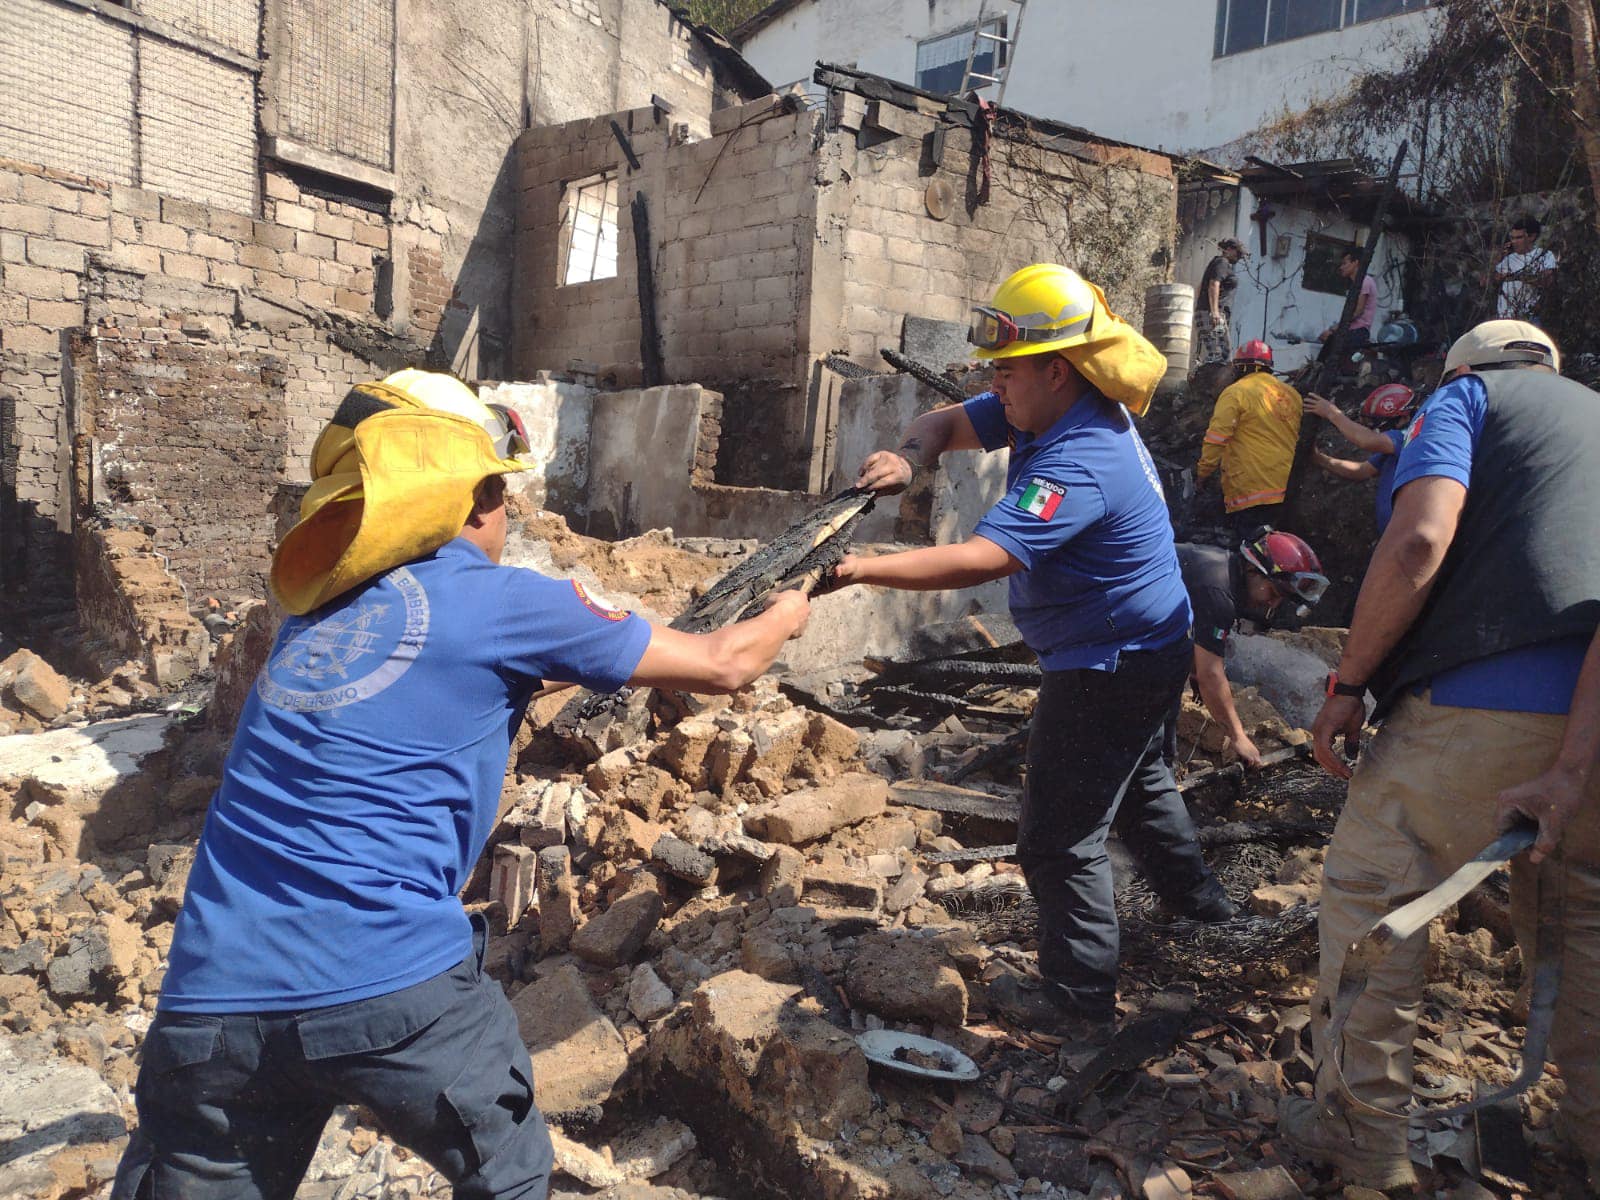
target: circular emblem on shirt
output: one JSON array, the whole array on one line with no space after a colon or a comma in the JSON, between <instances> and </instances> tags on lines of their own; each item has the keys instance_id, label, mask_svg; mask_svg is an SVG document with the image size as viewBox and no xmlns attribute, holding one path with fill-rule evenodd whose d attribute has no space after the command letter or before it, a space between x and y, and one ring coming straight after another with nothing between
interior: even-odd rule
<instances>
[{"instance_id":1,"label":"circular emblem on shirt","mask_svg":"<svg viewBox=\"0 0 1600 1200\"><path fill-rule=\"evenodd\" d=\"M320 615L293 617L286 621L270 659L258 679L257 689L263 701L274 708L303 712L330 710L373 697L388 688L406 672L426 644L430 612L427 594L409 570L401 567L387 575L386 585L368 589L358 601Z\"/></svg>"},{"instance_id":2,"label":"circular emblem on shirt","mask_svg":"<svg viewBox=\"0 0 1600 1200\"><path fill-rule=\"evenodd\" d=\"M590 593L575 579L571 579L571 584L581 603L593 613L609 621L615 622L625 620L632 614L628 611L616 608Z\"/></svg>"}]
</instances>

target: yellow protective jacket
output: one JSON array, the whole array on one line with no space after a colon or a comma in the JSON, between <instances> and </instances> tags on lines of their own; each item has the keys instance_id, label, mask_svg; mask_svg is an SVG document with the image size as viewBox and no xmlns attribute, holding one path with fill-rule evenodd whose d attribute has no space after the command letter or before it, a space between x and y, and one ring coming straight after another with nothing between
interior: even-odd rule
<instances>
[{"instance_id":1,"label":"yellow protective jacket","mask_svg":"<svg viewBox=\"0 0 1600 1200\"><path fill-rule=\"evenodd\" d=\"M1302 417L1302 398L1296 390L1263 371L1247 375L1227 387L1219 396L1205 437L1197 470L1198 479L1205 479L1221 467L1225 510L1229 512L1283 501Z\"/></svg>"}]
</instances>

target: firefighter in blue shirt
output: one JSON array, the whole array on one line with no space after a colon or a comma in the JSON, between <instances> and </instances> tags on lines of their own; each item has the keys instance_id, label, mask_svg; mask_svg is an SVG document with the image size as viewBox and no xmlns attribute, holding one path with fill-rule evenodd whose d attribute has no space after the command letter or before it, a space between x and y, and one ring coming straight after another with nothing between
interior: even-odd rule
<instances>
[{"instance_id":1,"label":"firefighter in blue shirt","mask_svg":"<svg viewBox=\"0 0 1600 1200\"><path fill-rule=\"evenodd\" d=\"M502 987L484 971L485 922L464 912L459 895L494 826L511 739L540 680L576 681L603 690L630 683L731 692L761 672L806 619L805 597L786 591L761 615L704 636L673 631L597 602L574 583L499 564L508 530L503 475L525 469L526 436L510 410L492 410L452 377L410 370L353 388L317 441L302 519L277 547L270 582L288 618L246 704L198 847L135 1093L140 1121L117 1173L114 1200L292 1197L336 1104L360 1104L450 1181L457 1200L543 1200L553 1149L534 1100L531 1060Z\"/></svg>"},{"instance_id":2,"label":"firefighter in blue shirt","mask_svg":"<svg viewBox=\"0 0 1600 1200\"><path fill-rule=\"evenodd\" d=\"M1009 975L990 985L990 1003L1014 1019L1083 1037L1104 1036L1113 1024L1119 942L1106 837L1114 827L1166 902L1181 914L1210 921L1232 916L1234 908L1201 857L1191 821L1173 781L1163 734L1190 671L1190 612L1156 468L1122 405L1143 412L1165 361L1136 331L1111 313L1100 290L1065 267L1037 264L1015 273L1000 286L991 305L977 308L969 338L995 366L995 392L921 415L913 421L898 452L878 451L863 464L859 484L890 494L949 450L1010 450L1006 492L966 542L875 557L849 556L836 571L839 582L914 589L965 587L1008 576L1012 615L1045 670L1030 735L1017 855L1040 911L1039 963L1044 985L1031 990Z\"/></svg>"}]
</instances>

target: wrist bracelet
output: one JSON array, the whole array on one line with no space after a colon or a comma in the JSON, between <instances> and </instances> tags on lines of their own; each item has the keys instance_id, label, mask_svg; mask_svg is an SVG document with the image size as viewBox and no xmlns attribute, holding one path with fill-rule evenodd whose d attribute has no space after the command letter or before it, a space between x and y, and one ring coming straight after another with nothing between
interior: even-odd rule
<instances>
[{"instance_id":1,"label":"wrist bracelet","mask_svg":"<svg viewBox=\"0 0 1600 1200\"><path fill-rule=\"evenodd\" d=\"M1326 679L1326 696L1330 698L1334 696L1364 697L1368 689L1366 684L1355 684L1342 682L1336 670L1329 673Z\"/></svg>"}]
</instances>

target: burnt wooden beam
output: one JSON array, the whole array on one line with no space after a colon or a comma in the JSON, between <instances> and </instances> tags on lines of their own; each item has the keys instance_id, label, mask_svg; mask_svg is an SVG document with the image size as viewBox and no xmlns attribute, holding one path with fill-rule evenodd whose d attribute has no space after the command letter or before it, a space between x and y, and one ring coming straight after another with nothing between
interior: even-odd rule
<instances>
[{"instance_id":1,"label":"burnt wooden beam","mask_svg":"<svg viewBox=\"0 0 1600 1200\"><path fill-rule=\"evenodd\" d=\"M631 170L638 170L641 164L632 146L629 138L618 122L613 119L610 123L610 127L629 164Z\"/></svg>"},{"instance_id":2,"label":"burnt wooden beam","mask_svg":"<svg viewBox=\"0 0 1600 1200\"><path fill-rule=\"evenodd\" d=\"M635 192L631 207L636 254L640 319L640 343L643 386L648 387L659 386L665 382L664 358L657 315L651 237L647 197L643 191Z\"/></svg>"}]
</instances>

